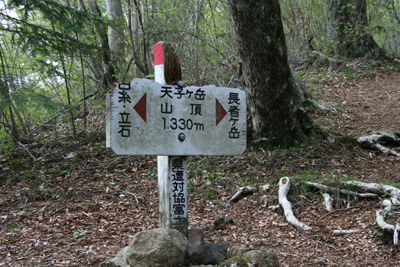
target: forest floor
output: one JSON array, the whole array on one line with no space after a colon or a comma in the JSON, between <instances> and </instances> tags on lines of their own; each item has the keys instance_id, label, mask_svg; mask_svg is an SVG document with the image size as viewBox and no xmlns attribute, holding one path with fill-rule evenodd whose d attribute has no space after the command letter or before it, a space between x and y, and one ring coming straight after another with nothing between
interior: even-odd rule
<instances>
[{"instance_id":1,"label":"forest floor","mask_svg":"<svg viewBox=\"0 0 400 267\"><path fill-rule=\"evenodd\" d=\"M343 181L354 180L400 185L400 158L361 148L350 141L347 145L312 139L293 148L266 150L249 148L242 156L208 157L189 157L189 223L191 228L199 227L204 230L206 243L226 241L232 246L249 246L262 249L272 249L277 253L281 266L400 266L400 251L387 236L375 227L375 214L383 199L367 200L356 200L346 196L333 196L336 212L330 213L324 209L320 193L312 191L304 186L303 181L317 181L327 185L340 186ZM5 149L0 157L0 266L97 266L127 245L136 233L158 227L158 212L156 156L117 156L105 147L104 109L90 112L90 125L97 128L75 140L58 129L59 136L53 131L42 132L26 146L36 161L22 147ZM316 101L331 108L331 111L312 111L311 116L322 129L343 140L383 131L400 133L400 71L392 67L372 66L351 61L341 72L333 73L322 70L301 77ZM277 205L278 179L283 176L291 176L293 184L289 197L297 218L313 228L309 231L301 231L288 224L280 208L270 208ZM228 199L243 185L264 186L264 189L235 203L229 203ZM355 229L361 229L359 233L334 237L331 232L336 229ZM400 222L400 212L396 209L388 220Z\"/></svg>"}]
</instances>

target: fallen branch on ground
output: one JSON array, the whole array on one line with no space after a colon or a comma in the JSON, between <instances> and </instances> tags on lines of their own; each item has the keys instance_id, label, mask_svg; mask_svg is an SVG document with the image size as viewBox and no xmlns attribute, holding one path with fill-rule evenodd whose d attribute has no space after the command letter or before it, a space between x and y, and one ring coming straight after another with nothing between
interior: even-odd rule
<instances>
[{"instance_id":1,"label":"fallen branch on ground","mask_svg":"<svg viewBox=\"0 0 400 267\"><path fill-rule=\"evenodd\" d=\"M30 155L35 162L39 160L35 158L33 154L28 150L30 149L27 149L25 145L18 141L17 143Z\"/></svg>"},{"instance_id":2,"label":"fallen branch on ground","mask_svg":"<svg viewBox=\"0 0 400 267\"><path fill-rule=\"evenodd\" d=\"M238 190L229 200L229 202L237 202L241 199L247 196L257 192L258 190L258 188L256 187L250 186L247 186L239 188L239 192Z\"/></svg>"},{"instance_id":3,"label":"fallen branch on ground","mask_svg":"<svg viewBox=\"0 0 400 267\"><path fill-rule=\"evenodd\" d=\"M279 197L279 203L282 207L287 221L291 224L297 228L304 230L311 230L312 228L301 222L294 216L292 208L292 204L287 200L287 195L289 191L290 187L290 178L288 177L282 177L279 182L279 189L278 193Z\"/></svg>"},{"instance_id":4,"label":"fallen branch on ground","mask_svg":"<svg viewBox=\"0 0 400 267\"><path fill-rule=\"evenodd\" d=\"M342 211L345 211L356 208L361 208L357 206L353 206L355 207L351 207L343 209L338 209L328 213L324 215L317 220L316 224L318 223L324 218L334 213Z\"/></svg>"},{"instance_id":5,"label":"fallen branch on ground","mask_svg":"<svg viewBox=\"0 0 400 267\"><path fill-rule=\"evenodd\" d=\"M134 197L136 201L136 203L139 203L138 198L136 195L136 194L133 193L128 191L121 191L123 192Z\"/></svg>"},{"instance_id":6,"label":"fallen branch on ground","mask_svg":"<svg viewBox=\"0 0 400 267\"><path fill-rule=\"evenodd\" d=\"M350 229L348 230L334 230L332 231L332 235L343 235L357 233L362 232L362 230L358 229Z\"/></svg>"}]
</instances>

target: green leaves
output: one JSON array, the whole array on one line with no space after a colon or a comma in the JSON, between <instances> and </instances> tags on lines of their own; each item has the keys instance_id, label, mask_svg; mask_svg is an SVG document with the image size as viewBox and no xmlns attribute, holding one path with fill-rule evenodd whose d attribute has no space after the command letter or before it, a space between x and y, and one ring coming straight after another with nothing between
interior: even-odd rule
<instances>
[{"instance_id":1,"label":"green leaves","mask_svg":"<svg viewBox=\"0 0 400 267\"><path fill-rule=\"evenodd\" d=\"M83 236L87 233L85 232L81 232L77 231L73 233L74 238L78 238Z\"/></svg>"},{"instance_id":2,"label":"green leaves","mask_svg":"<svg viewBox=\"0 0 400 267\"><path fill-rule=\"evenodd\" d=\"M76 38L76 34L86 35L88 30L87 25L92 25L95 21L104 19L89 13L85 12L76 8L64 5L52 0L10 0L11 6L18 15L18 17L11 17L2 12L0 13L0 17L8 22L7 25L1 25L0 30L11 32L18 35L17 42L25 47L25 51L30 51L35 54L39 53L44 54L50 54L54 51L61 51L64 53L72 53L80 51L86 54L93 52L93 49L97 49L97 46L81 41Z\"/></svg>"}]
</instances>

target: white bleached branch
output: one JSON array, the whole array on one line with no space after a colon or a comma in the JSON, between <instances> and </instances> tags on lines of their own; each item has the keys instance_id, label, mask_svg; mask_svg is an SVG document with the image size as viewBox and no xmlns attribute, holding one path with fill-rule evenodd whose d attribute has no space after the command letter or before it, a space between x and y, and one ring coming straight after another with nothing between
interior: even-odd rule
<instances>
[{"instance_id":1,"label":"white bleached branch","mask_svg":"<svg viewBox=\"0 0 400 267\"><path fill-rule=\"evenodd\" d=\"M287 221L291 224L297 228L304 230L311 230L312 228L305 224L301 222L295 217L292 209L292 205L287 199L287 195L289 191L290 187L290 178L288 177L282 177L279 182L279 189L278 193L279 197L279 203L282 207Z\"/></svg>"}]
</instances>

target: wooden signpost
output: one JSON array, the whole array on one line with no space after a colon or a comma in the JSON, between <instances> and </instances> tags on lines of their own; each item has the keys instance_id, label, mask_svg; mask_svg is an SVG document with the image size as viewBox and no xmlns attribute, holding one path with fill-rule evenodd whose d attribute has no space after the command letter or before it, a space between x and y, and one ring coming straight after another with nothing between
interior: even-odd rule
<instances>
[{"instance_id":1,"label":"wooden signpost","mask_svg":"<svg viewBox=\"0 0 400 267\"><path fill-rule=\"evenodd\" d=\"M190 86L185 87L180 81L180 68L179 61L171 46L163 42L158 42L154 48L155 81L144 79L134 79L128 83L119 83L107 96L107 144L116 154L131 155L157 155L159 197L160 227L177 229L187 236L188 225L187 206L187 190L188 180L186 155L238 155L243 153L246 147L246 96L244 91L237 89L216 87L212 85L200 87Z\"/></svg>"}]
</instances>

